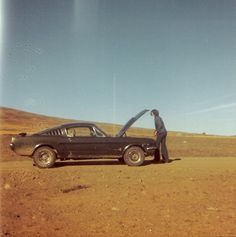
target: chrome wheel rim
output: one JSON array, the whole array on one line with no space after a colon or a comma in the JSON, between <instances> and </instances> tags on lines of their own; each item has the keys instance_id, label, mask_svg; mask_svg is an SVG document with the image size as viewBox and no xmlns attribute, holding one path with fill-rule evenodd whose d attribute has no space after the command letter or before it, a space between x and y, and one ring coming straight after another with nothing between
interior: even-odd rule
<instances>
[{"instance_id":1,"label":"chrome wheel rim","mask_svg":"<svg viewBox=\"0 0 236 237\"><path fill-rule=\"evenodd\" d=\"M50 164L52 157L52 155L50 151L46 150L42 150L39 155L39 158L38 159L40 163L48 165L49 164Z\"/></svg>"},{"instance_id":2,"label":"chrome wheel rim","mask_svg":"<svg viewBox=\"0 0 236 237\"><path fill-rule=\"evenodd\" d=\"M135 151L130 151L128 154L129 159L133 162L139 162L141 159L141 154L139 152Z\"/></svg>"}]
</instances>

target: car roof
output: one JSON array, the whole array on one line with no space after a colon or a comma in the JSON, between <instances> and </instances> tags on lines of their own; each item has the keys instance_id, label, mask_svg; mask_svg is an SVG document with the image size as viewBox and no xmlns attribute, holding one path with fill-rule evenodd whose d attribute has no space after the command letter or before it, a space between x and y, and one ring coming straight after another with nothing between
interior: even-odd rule
<instances>
[{"instance_id":1,"label":"car roof","mask_svg":"<svg viewBox=\"0 0 236 237\"><path fill-rule=\"evenodd\" d=\"M93 123L89 122L79 122L75 123L69 123L63 124L57 127L60 128L68 128L76 126L97 126Z\"/></svg>"},{"instance_id":2,"label":"car roof","mask_svg":"<svg viewBox=\"0 0 236 237\"><path fill-rule=\"evenodd\" d=\"M57 129L70 128L80 126L93 126L97 127L94 123L88 122L77 122L75 123L67 123L53 127L46 129L36 133L36 134L40 134L53 130Z\"/></svg>"}]
</instances>

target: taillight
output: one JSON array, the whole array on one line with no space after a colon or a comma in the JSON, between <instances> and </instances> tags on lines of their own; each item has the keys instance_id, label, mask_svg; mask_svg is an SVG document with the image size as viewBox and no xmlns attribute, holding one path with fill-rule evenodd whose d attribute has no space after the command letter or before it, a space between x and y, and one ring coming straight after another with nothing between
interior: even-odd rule
<instances>
[{"instance_id":1,"label":"taillight","mask_svg":"<svg viewBox=\"0 0 236 237\"><path fill-rule=\"evenodd\" d=\"M12 144L16 139L15 137L12 137L11 140Z\"/></svg>"}]
</instances>

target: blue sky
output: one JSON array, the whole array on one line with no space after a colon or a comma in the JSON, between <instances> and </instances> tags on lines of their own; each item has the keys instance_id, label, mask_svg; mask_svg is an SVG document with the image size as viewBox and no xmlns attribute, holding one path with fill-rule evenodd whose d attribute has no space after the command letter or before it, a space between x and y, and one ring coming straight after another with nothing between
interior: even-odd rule
<instances>
[{"instance_id":1,"label":"blue sky","mask_svg":"<svg viewBox=\"0 0 236 237\"><path fill-rule=\"evenodd\" d=\"M168 130L228 135L236 135L236 1L206 0L191 1L186 0L71 0L1 0L1 89L1 105L38 113L68 118L124 124L132 116L145 108L158 108ZM143 127L153 127L153 122L150 116L146 115L135 125Z\"/></svg>"}]
</instances>

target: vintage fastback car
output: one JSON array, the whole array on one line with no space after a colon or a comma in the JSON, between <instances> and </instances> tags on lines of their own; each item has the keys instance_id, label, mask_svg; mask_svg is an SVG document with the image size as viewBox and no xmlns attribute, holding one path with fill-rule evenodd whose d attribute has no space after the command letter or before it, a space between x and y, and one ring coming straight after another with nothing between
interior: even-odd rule
<instances>
[{"instance_id":1,"label":"vintage fastback car","mask_svg":"<svg viewBox=\"0 0 236 237\"><path fill-rule=\"evenodd\" d=\"M10 145L11 149L17 154L19 155L32 157L35 165L41 168L48 168L53 167L57 159L62 160L77 159L100 158L114 158L122 161L131 166L137 166L142 165L145 159L145 156L153 155L156 149L155 141L150 138L128 137L126 135L127 129L139 118L149 110L143 110L125 124L116 136L112 137L108 135L94 124L92 123L74 123L66 124L48 129L40 132L29 135L22 133L12 138Z\"/></svg>"}]
</instances>

